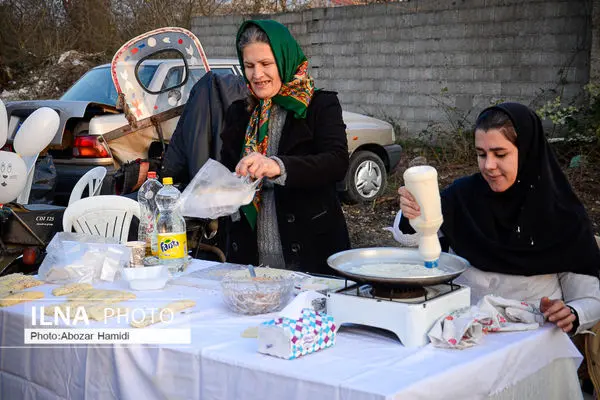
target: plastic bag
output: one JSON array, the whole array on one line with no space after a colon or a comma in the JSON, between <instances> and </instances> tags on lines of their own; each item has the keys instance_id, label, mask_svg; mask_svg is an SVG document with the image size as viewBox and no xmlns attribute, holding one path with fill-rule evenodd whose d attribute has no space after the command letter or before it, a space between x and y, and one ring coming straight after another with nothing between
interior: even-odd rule
<instances>
[{"instance_id":1,"label":"plastic bag","mask_svg":"<svg viewBox=\"0 0 600 400\"><path fill-rule=\"evenodd\" d=\"M46 250L47 254L38 271L40 278L47 282L63 284L68 283L92 283L99 280L113 281L118 271L129 262L130 254L130 249L123 245L115 238L107 238L85 234L66 232L58 232L48 245Z\"/></svg>"},{"instance_id":2,"label":"plastic bag","mask_svg":"<svg viewBox=\"0 0 600 400\"><path fill-rule=\"evenodd\" d=\"M248 178L239 177L218 162L212 159L208 160L193 178L180 197L181 212L184 216L202 218L215 219L219 217L233 214L243 205L249 204L253 199L256 190L261 181L249 182Z\"/></svg>"}]
</instances>

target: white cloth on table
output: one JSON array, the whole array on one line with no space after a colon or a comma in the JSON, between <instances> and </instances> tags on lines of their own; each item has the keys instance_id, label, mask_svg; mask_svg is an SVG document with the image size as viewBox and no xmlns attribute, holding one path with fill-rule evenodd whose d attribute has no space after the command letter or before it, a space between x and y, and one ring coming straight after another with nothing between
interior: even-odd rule
<instances>
[{"instance_id":1,"label":"white cloth on table","mask_svg":"<svg viewBox=\"0 0 600 400\"><path fill-rule=\"evenodd\" d=\"M487 295L475 306L455 311L440 318L434 325L428 334L432 344L436 347L446 348L463 349L473 346L479 343L485 334L492 332L520 331L537 329L544 324L544 317L536 306L528 302L507 299L497 296Z\"/></svg>"},{"instance_id":2,"label":"white cloth on table","mask_svg":"<svg viewBox=\"0 0 600 400\"><path fill-rule=\"evenodd\" d=\"M511 275L499 273L482 271L474 267L470 267L456 279L455 283L469 286L471 290L471 304L477 304L485 295L492 294L509 299L522 300L538 305L542 297L548 297L552 299L562 299L568 305L573 307L578 313L580 326L575 333L580 333L594 326L600 319L600 280L596 277L572 273L566 273L529 276Z\"/></svg>"},{"instance_id":3,"label":"white cloth on table","mask_svg":"<svg viewBox=\"0 0 600 400\"><path fill-rule=\"evenodd\" d=\"M191 327L192 346L68 346L43 348L23 345L23 328L31 326L30 311L24 304L0 308L0 398L29 400L62 399L166 399L300 399L376 400L409 399L494 399L505 398L558 400L579 398L576 371L582 358L566 334L549 325L534 331L516 332L488 335L482 344L460 352L427 346L419 348L404 348L398 340L363 328L342 326L334 347L292 361L284 360L257 353L257 340L241 338L243 330L274 317L276 313L259 316L241 316L228 311L217 291L192 287L169 285L162 291L136 292L139 303L151 307L178 299L194 299L198 304L189 314L177 315L174 328ZM126 289L124 281L98 285L102 288ZM43 285L34 289L46 292L48 299L54 286ZM191 268L215 265L195 260ZM106 328L126 327L112 319ZM548 388L547 392L529 391L537 387ZM92 322L93 328L105 327L100 322ZM157 324L156 329L166 328L165 324ZM29 304L44 304L38 301Z\"/></svg>"}]
</instances>

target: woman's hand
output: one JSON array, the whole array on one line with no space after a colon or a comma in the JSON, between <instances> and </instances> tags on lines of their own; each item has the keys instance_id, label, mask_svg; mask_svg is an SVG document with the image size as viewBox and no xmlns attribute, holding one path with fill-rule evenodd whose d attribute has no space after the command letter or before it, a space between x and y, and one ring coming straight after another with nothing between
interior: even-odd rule
<instances>
[{"instance_id":1,"label":"woman's hand","mask_svg":"<svg viewBox=\"0 0 600 400\"><path fill-rule=\"evenodd\" d=\"M240 160L237 165L235 171L240 176L249 176L255 179L259 179L264 177L273 178L281 175L281 170L277 162L257 152L253 152Z\"/></svg>"},{"instance_id":2,"label":"woman's hand","mask_svg":"<svg viewBox=\"0 0 600 400\"><path fill-rule=\"evenodd\" d=\"M543 297L540 302L540 310L544 315L545 318L549 321L556 324L559 328L568 333L573 329L573 324L577 317L572 313L570 308L560 299L551 300L547 297Z\"/></svg>"},{"instance_id":3,"label":"woman's hand","mask_svg":"<svg viewBox=\"0 0 600 400\"><path fill-rule=\"evenodd\" d=\"M420 208L418 204L410 192L403 186L398 189L398 193L400 196L400 207L402 211L403 216L410 220L420 216Z\"/></svg>"}]
</instances>

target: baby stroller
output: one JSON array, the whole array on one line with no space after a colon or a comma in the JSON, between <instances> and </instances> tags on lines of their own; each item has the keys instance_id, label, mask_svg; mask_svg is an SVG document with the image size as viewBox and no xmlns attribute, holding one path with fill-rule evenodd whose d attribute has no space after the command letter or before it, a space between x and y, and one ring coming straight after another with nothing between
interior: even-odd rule
<instances>
[{"instance_id":1,"label":"baby stroller","mask_svg":"<svg viewBox=\"0 0 600 400\"><path fill-rule=\"evenodd\" d=\"M115 55L112 62L113 80L119 96L118 108L122 108L132 128L105 133L104 137L114 155L121 163L121 173L117 170L116 177L123 176L123 181L135 183L130 189L128 184L103 184L107 189L113 187L120 194L137 199L136 191L145 179L147 170L156 170L160 177L171 177L181 192L209 158L219 159L221 144L219 135L224 123L226 110L233 101L243 98L247 95L247 88L240 76L212 74L206 57L198 39L190 32L181 28L161 28L141 35L127 42ZM141 85L136 66L168 50L170 54L180 54L182 70L178 78L156 93ZM225 257L222 251L216 247L218 226L217 221L186 218L188 246L193 257L225 262ZM157 142L145 144L143 156L133 156L126 142L131 142L134 134L140 136L141 129L146 129L144 138L158 138ZM167 136L163 134L162 125L181 115L169 142ZM190 71L191 66L202 67L206 73L198 80ZM180 40L163 41L164 35L176 35ZM142 45L150 40L157 44L153 47ZM150 166L142 168L144 161ZM155 166L158 159L160 166ZM119 157L120 153L127 157Z\"/></svg>"}]
</instances>

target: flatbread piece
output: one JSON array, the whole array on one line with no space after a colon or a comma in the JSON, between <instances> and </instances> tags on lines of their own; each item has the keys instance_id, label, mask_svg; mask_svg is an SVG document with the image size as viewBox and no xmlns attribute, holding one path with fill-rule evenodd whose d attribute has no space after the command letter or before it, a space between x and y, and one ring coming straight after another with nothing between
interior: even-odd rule
<instances>
[{"instance_id":1,"label":"flatbread piece","mask_svg":"<svg viewBox=\"0 0 600 400\"><path fill-rule=\"evenodd\" d=\"M26 291L24 292L12 293L5 295L0 298L0 307L5 307L14 305L25 302L33 301L44 297L44 293L35 291Z\"/></svg>"},{"instance_id":2,"label":"flatbread piece","mask_svg":"<svg viewBox=\"0 0 600 400\"><path fill-rule=\"evenodd\" d=\"M69 294L77 293L86 290L94 289L92 285L88 283L70 283L52 290L52 294L55 296L63 296Z\"/></svg>"}]
</instances>

